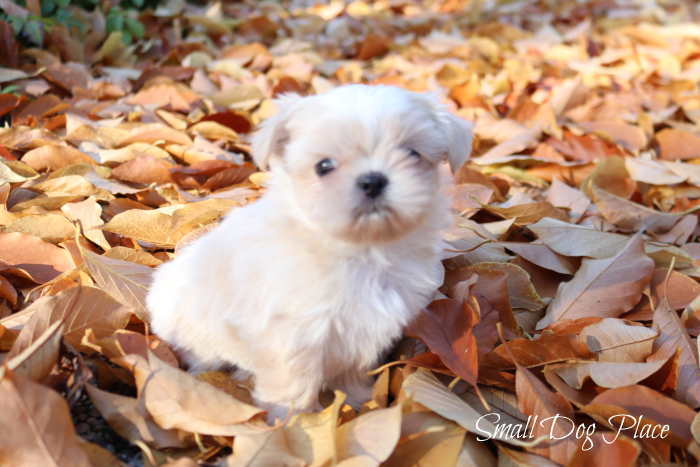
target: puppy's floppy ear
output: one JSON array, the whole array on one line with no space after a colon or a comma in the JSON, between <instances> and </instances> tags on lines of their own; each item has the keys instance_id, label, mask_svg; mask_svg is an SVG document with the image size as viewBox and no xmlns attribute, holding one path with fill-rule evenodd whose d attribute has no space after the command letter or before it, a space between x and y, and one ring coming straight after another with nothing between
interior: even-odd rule
<instances>
[{"instance_id":1,"label":"puppy's floppy ear","mask_svg":"<svg viewBox=\"0 0 700 467\"><path fill-rule=\"evenodd\" d=\"M473 130L473 124L451 113L446 105L441 103L437 95L430 93L422 95L428 101L432 108L435 116L447 140L447 152L446 156L453 174L463 165L471 153L471 149Z\"/></svg>"},{"instance_id":2,"label":"puppy's floppy ear","mask_svg":"<svg viewBox=\"0 0 700 467\"><path fill-rule=\"evenodd\" d=\"M459 168L465 163L471 152L473 129L473 124L452 114L446 108L443 112L438 111L438 118L446 133L448 140L448 145L447 158L453 173L456 173Z\"/></svg>"},{"instance_id":3,"label":"puppy's floppy ear","mask_svg":"<svg viewBox=\"0 0 700 467\"><path fill-rule=\"evenodd\" d=\"M252 137L251 144L251 150L253 159L257 166L263 170L267 170L271 161L277 158L281 158L284 152L284 147L289 139L289 132L286 125L303 97L297 94L285 94L274 100L278 110L276 114L263 121Z\"/></svg>"}]
</instances>

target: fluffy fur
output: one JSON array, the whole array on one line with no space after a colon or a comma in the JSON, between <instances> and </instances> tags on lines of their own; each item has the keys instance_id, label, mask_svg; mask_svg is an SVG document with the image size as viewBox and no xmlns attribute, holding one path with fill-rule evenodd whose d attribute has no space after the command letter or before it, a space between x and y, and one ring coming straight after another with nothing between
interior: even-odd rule
<instances>
[{"instance_id":1,"label":"fluffy fur","mask_svg":"<svg viewBox=\"0 0 700 467\"><path fill-rule=\"evenodd\" d=\"M432 97L385 86L351 85L310 97L286 96L278 101L279 113L264 122L253 138L253 156L260 167L271 167L269 191L257 202L231 211L217 227L185 248L175 259L158 268L147 300L154 332L175 346L194 371L232 365L255 375L254 399L274 416L317 408L319 389L325 388L344 390L354 406L370 398L371 386L366 374L401 334L403 328L431 299L442 278L440 231L449 225L452 218L437 166L447 158L453 167L461 166L469 152L472 126L449 113ZM371 171L384 173L389 181L383 194L372 200L358 187L357 178ZM336 169L320 177L313 167L324 158L332 159Z\"/></svg>"}]
</instances>

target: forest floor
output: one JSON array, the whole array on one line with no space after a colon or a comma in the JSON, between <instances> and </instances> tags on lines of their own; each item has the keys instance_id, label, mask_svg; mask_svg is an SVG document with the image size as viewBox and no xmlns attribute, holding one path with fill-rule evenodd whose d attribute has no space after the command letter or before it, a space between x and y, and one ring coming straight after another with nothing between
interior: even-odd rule
<instances>
[{"instance_id":1,"label":"forest floor","mask_svg":"<svg viewBox=\"0 0 700 467\"><path fill-rule=\"evenodd\" d=\"M130 46L106 31L99 12L92 13L90 33L82 38L57 32L43 49L23 48L11 38L0 43L0 119L0 256L0 462L4 465L227 465L463 466L514 465L624 466L653 463L697 464L700 455L700 372L697 337L700 331L700 22L696 2L637 0L545 1L429 1L385 0L373 2L222 2L200 7L175 1L140 15L146 37ZM474 123L473 157L456 174L452 196L456 225L444 234L453 256L445 261L444 298L431 303L377 374L373 397L356 413L338 393L321 413L301 415L272 430L249 398L249 383L215 371L194 377L183 370L168 344L149 334L145 298L152 271L230 210L256 200L265 190L266 175L250 161L249 133L275 111L274 97L287 91L313 95L347 83L387 84L437 93L457 115ZM496 421L522 427L520 435L498 431Z\"/></svg>"}]
</instances>

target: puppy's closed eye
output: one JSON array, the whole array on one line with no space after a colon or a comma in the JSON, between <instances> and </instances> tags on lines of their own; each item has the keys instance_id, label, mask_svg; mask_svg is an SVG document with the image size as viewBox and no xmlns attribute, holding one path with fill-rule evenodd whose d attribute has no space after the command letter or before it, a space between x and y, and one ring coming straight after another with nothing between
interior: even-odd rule
<instances>
[{"instance_id":1,"label":"puppy's closed eye","mask_svg":"<svg viewBox=\"0 0 700 467\"><path fill-rule=\"evenodd\" d=\"M421 159L422 157L422 156L417 150L410 148L408 150L408 154L409 156L414 158Z\"/></svg>"}]
</instances>

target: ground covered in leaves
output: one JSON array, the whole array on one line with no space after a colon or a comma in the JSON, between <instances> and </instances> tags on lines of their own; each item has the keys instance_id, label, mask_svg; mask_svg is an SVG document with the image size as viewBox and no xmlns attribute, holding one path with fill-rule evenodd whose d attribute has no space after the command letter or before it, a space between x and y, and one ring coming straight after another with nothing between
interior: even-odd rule
<instances>
[{"instance_id":1,"label":"ground covered in leaves","mask_svg":"<svg viewBox=\"0 0 700 467\"><path fill-rule=\"evenodd\" d=\"M4 465L176 465L217 464L230 466L319 465L578 465L695 464L700 454L700 373L697 336L700 332L700 228L700 29L695 2L630 0L421 2L386 0L374 2L227 2L200 7L173 1L142 15L146 39L127 47L116 32L107 36L100 13L92 14L90 34L80 40L66 32L54 34L47 49L21 49L2 25L0 86L16 92L0 94L0 225L0 463ZM297 416L284 426L269 428L248 398L248 383L216 372L193 377L180 369L176 355L148 329L144 299L152 270L229 210L253 201L265 191L265 177L249 161L247 139L252 127L275 111L272 97L283 92L315 93L353 82L381 83L441 92L457 114L475 122L474 158L458 172L454 189L455 226L445 235L450 246L442 295L407 331L407 337L377 374L374 396L358 414L343 402L343 394L328 395L324 412ZM524 426L520 433L495 430L502 423Z\"/></svg>"}]
</instances>

